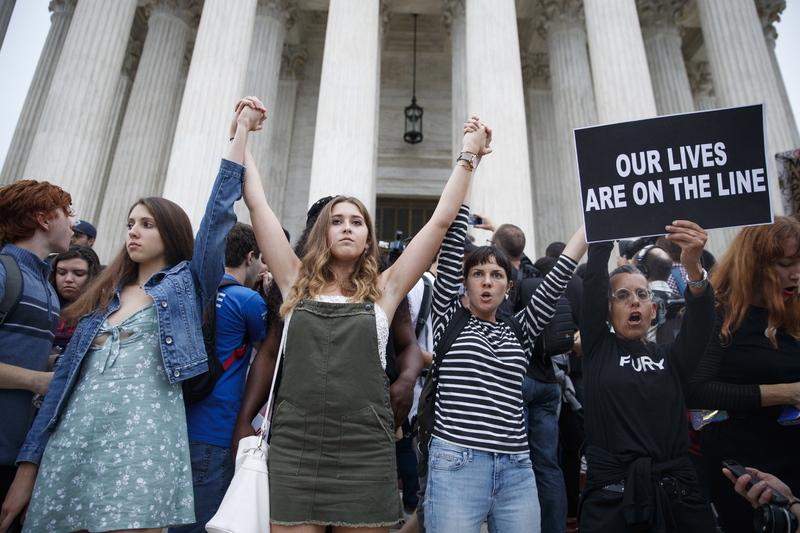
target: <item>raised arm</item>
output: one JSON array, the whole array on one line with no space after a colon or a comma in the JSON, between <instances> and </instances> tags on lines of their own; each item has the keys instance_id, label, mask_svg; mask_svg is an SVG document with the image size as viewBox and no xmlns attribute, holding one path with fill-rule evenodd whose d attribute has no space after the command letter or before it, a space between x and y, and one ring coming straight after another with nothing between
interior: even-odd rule
<instances>
[{"instance_id":1,"label":"raised arm","mask_svg":"<svg viewBox=\"0 0 800 533\"><path fill-rule=\"evenodd\" d=\"M531 348L537 337L554 315L556 302L564 291L578 262L584 255L588 246L585 240L583 225L573 235L557 263L535 290L525 308L516 315L525 327L526 339Z\"/></svg>"},{"instance_id":2,"label":"raised arm","mask_svg":"<svg viewBox=\"0 0 800 533\"><path fill-rule=\"evenodd\" d=\"M473 172L468 163L460 160L455 166L431 218L414 238L394 265L383 273L381 277L383 293L380 304L389 313L394 311L401 300L419 279L427 268L438 250L444 236L457 214L464 200ZM477 155L479 158L491 152L491 129L480 123L478 117L472 117L464 126L465 135L463 140L462 151Z\"/></svg>"},{"instance_id":3,"label":"raised arm","mask_svg":"<svg viewBox=\"0 0 800 533\"><path fill-rule=\"evenodd\" d=\"M603 335L609 331L606 323L608 318L609 311L608 302L608 290L609 282L607 265L613 245L611 242L591 243L588 250L587 266L583 284L583 292L581 300L581 316L580 320L582 349L583 357L592 357L594 346Z\"/></svg>"},{"instance_id":4,"label":"raised arm","mask_svg":"<svg viewBox=\"0 0 800 533\"><path fill-rule=\"evenodd\" d=\"M281 223L267 202L260 176L251 153L246 144L236 145L241 131L237 128L231 149L239 154L241 149L241 156L246 168L244 188L244 200L250 212L252 225L260 248L269 267L274 280L281 292L282 296L286 299L300 268L300 261L295 254L285 236ZM252 102L245 107L252 105L263 107L259 101L257 105Z\"/></svg>"},{"instance_id":5,"label":"raised arm","mask_svg":"<svg viewBox=\"0 0 800 533\"><path fill-rule=\"evenodd\" d=\"M565 255L571 259L576 263L578 263L588 250L588 243L586 243L584 226L582 224L575 232L568 242L561 255Z\"/></svg>"},{"instance_id":6,"label":"raised arm","mask_svg":"<svg viewBox=\"0 0 800 533\"><path fill-rule=\"evenodd\" d=\"M667 233L666 238L671 241L679 245L681 249L681 262L687 272L688 278L690 282L700 282L704 275L700 259L708 236L707 232L697 224L693 222L684 220L677 220L671 225L666 226ZM699 298L705 293L705 287L688 287L688 289L694 297Z\"/></svg>"},{"instance_id":7,"label":"raised arm","mask_svg":"<svg viewBox=\"0 0 800 533\"><path fill-rule=\"evenodd\" d=\"M701 287L686 287L686 314L675 342L670 345L670 357L678 362L684 380L688 380L695 371L702 356L709 344L714 328L714 297L713 288L707 283ZM701 282L705 275L700 260L707 238L707 232L694 222L679 220L667 226L667 239L678 244L681 248L681 262L687 270L690 282Z\"/></svg>"},{"instance_id":8,"label":"raised arm","mask_svg":"<svg viewBox=\"0 0 800 533\"><path fill-rule=\"evenodd\" d=\"M242 104L249 101L249 97L238 102L234 121L235 133L226 159L222 160L219 171L211 192L195 241L192 259L189 266L194 278L204 305L215 297L218 286L224 272L224 261L225 241L228 233L237 220L232 206L242 195L244 152L249 132L261 129L264 115L260 109Z\"/></svg>"}]
</instances>

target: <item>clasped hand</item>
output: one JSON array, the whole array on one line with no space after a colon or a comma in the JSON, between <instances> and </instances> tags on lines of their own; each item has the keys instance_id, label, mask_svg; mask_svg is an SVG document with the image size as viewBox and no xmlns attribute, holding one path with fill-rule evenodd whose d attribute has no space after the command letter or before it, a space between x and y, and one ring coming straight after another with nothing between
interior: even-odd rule
<instances>
[{"instance_id":1,"label":"clasped hand","mask_svg":"<svg viewBox=\"0 0 800 533\"><path fill-rule=\"evenodd\" d=\"M666 226L667 233L666 238L675 243L681 248L681 262L686 268L690 278L691 279L697 280L702 271L700 260L706 243L708 239L708 233L696 223L685 220L676 220L670 225Z\"/></svg>"},{"instance_id":2,"label":"clasped hand","mask_svg":"<svg viewBox=\"0 0 800 533\"><path fill-rule=\"evenodd\" d=\"M479 157L492 152L491 142L492 140L492 130L483 124L478 117L472 116L464 125L464 137L462 147L462 151L477 154Z\"/></svg>"},{"instance_id":3,"label":"clasped hand","mask_svg":"<svg viewBox=\"0 0 800 533\"><path fill-rule=\"evenodd\" d=\"M267 119L267 111L262 102L256 96L247 96L237 102L235 108L235 114L231 126L230 137L234 137L238 126L241 125L248 131L257 131L262 129L264 121Z\"/></svg>"}]
</instances>

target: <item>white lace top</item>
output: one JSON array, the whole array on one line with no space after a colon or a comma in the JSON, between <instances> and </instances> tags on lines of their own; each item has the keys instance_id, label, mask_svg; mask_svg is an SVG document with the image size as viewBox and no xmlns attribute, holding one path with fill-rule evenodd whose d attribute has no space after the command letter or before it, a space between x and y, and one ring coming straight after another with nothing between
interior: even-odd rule
<instances>
[{"instance_id":1,"label":"white lace top","mask_svg":"<svg viewBox=\"0 0 800 533\"><path fill-rule=\"evenodd\" d=\"M389 325L388 318L384 310L376 303L374 307L375 309L376 327L380 362L383 369L386 370L386 347L389 335ZM351 303L346 296L336 295L338 296L321 295L317 295L314 300L321 302L336 303ZM283 352L286 337L293 312L292 310L285 320L281 345L281 352Z\"/></svg>"}]
</instances>

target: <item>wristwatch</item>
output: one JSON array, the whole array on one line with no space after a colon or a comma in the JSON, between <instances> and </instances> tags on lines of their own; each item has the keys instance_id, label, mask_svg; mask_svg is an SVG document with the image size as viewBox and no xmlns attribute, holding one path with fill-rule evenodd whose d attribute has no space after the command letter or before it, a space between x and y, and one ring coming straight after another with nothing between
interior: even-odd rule
<instances>
[{"instance_id":1,"label":"wristwatch","mask_svg":"<svg viewBox=\"0 0 800 533\"><path fill-rule=\"evenodd\" d=\"M470 169L473 171L477 162L477 155L469 152L461 152L456 160L456 165L460 161L466 161L468 164Z\"/></svg>"},{"instance_id":2,"label":"wristwatch","mask_svg":"<svg viewBox=\"0 0 800 533\"><path fill-rule=\"evenodd\" d=\"M691 288L704 288L709 284L708 275L707 271L703 267L702 271L703 275L701 280L697 281L688 281L687 286Z\"/></svg>"}]
</instances>

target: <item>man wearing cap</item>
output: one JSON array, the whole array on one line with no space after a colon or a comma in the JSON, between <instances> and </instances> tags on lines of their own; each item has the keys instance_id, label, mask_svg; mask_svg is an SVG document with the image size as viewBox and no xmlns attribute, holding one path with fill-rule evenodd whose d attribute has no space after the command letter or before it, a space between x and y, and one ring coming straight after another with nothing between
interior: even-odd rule
<instances>
[{"instance_id":1,"label":"man wearing cap","mask_svg":"<svg viewBox=\"0 0 800 533\"><path fill-rule=\"evenodd\" d=\"M91 247L95 241L97 233L96 229L90 222L83 220L77 220L73 227L73 233L69 244L82 244Z\"/></svg>"}]
</instances>

